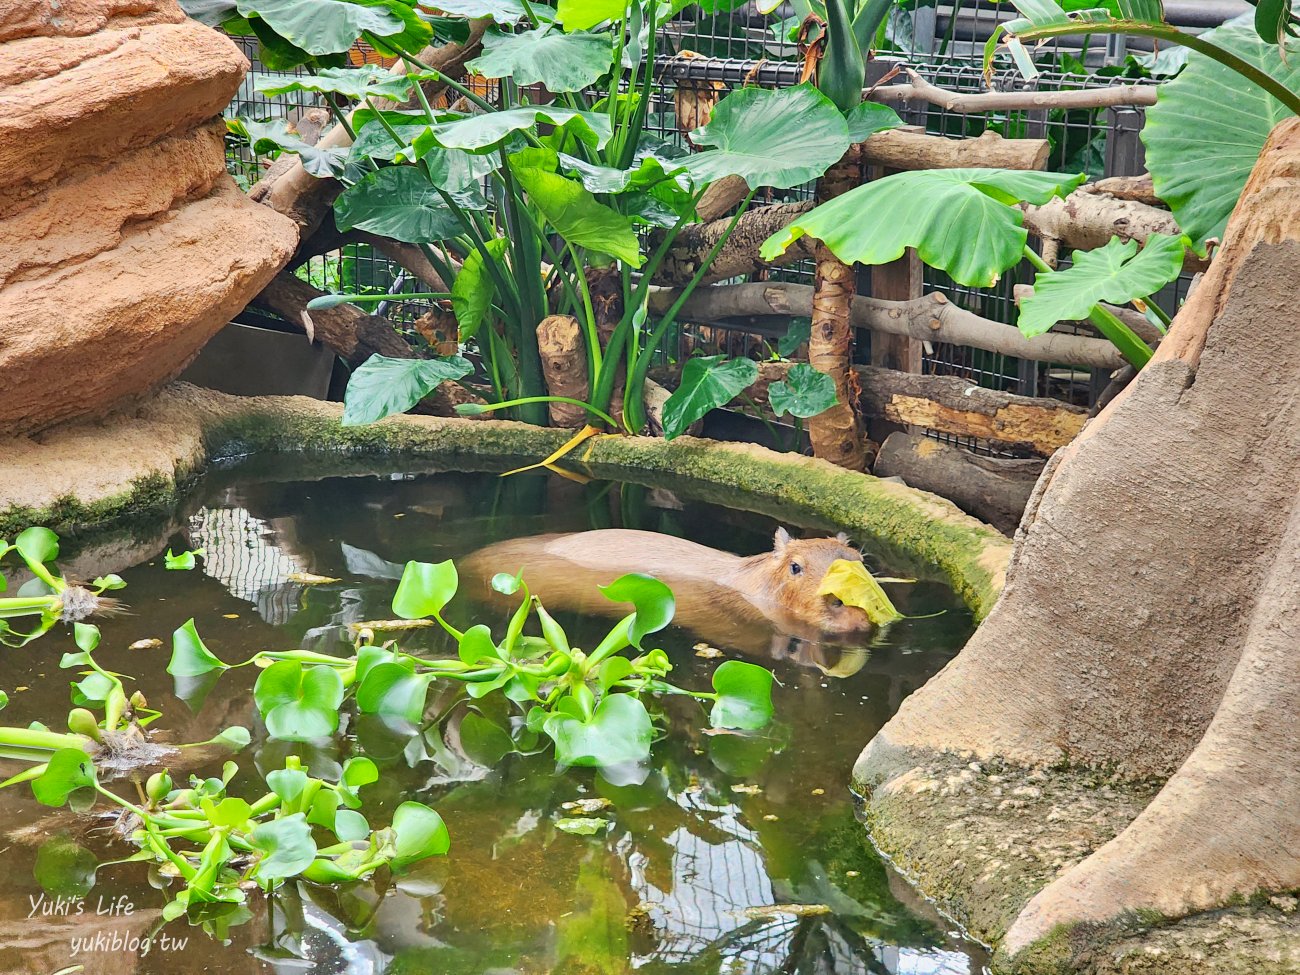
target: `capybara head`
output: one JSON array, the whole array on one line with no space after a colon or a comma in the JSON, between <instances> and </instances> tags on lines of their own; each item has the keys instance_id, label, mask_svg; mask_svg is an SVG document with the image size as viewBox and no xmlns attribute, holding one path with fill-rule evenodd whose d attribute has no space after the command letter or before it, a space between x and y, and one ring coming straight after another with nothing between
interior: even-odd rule
<instances>
[{"instance_id":1,"label":"capybara head","mask_svg":"<svg viewBox=\"0 0 1300 975\"><path fill-rule=\"evenodd\" d=\"M861 553L849 545L847 536L841 534L833 538L793 539L783 527L775 533L773 552L763 558L763 581L777 607L798 620L812 625L827 633L848 633L867 630L870 624L865 612L855 607L844 605L838 598L817 593L828 570L836 560L862 561Z\"/></svg>"}]
</instances>

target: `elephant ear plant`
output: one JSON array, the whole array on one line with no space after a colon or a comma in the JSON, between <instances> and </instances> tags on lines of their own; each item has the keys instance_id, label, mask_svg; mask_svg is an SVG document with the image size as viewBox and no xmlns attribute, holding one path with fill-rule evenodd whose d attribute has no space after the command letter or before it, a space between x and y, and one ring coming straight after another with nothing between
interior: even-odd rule
<instances>
[{"instance_id":1,"label":"elephant ear plant","mask_svg":"<svg viewBox=\"0 0 1300 975\"><path fill-rule=\"evenodd\" d=\"M315 19L306 0L238 0L224 14L207 9L207 20L254 31L265 46L273 33L306 54L311 77L260 81L264 93L310 92L358 106L345 123L353 142L345 158L322 158L278 126L259 119L240 119L237 130L300 155L309 171L344 183L333 210L338 229L364 231L417 246L448 289L417 296L451 303L462 342L477 352L491 388L491 403L465 405L463 412L503 411L517 419L546 424L550 403L573 403L606 427L639 433L647 424L642 395L653 355L759 187L786 190L820 177L851 145L850 124L832 102L809 85L780 91L745 88L724 98L692 140L706 151L689 155L648 133L658 28L684 5L641 0L589 3L457 3L429 22L435 37L449 42L467 36L470 17L490 20L479 56L467 68L493 84L494 98L431 69L422 56L422 36L404 26L412 9L400 0L330 1L331 17ZM656 320L647 313L651 282L711 181L733 175L743 176L751 189L697 272ZM468 376L469 364L456 356L440 365L375 356L358 368L349 384L345 422L366 422L410 408L439 382ZM581 336L580 367L551 373L582 377L569 388L549 388L536 330L543 320L557 314L575 319ZM338 70L324 64L350 34L398 57L399 69ZM688 388L692 409L675 409L671 437L717 401ZM446 85L459 99L449 110L432 106L417 82L428 78ZM385 296L331 295L310 306L383 300Z\"/></svg>"},{"instance_id":2,"label":"elephant ear plant","mask_svg":"<svg viewBox=\"0 0 1300 975\"><path fill-rule=\"evenodd\" d=\"M272 737L303 742L329 736L337 730L341 707L375 717L408 734L417 734L425 727L429 688L436 681L459 681L471 702L498 693L520 708L519 742L508 741L500 752L531 749L524 739L541 734L552 740L559 765L610 767L646 761L655 735L654 724L643 700L647 695L688 695L710 705L709 720L716 727L755 731L772 719L772 673L755 665L733 659L716 668L711 692L688 691L665 680L673 667L665 651L647 646L647 637L670 624L676 604L670 589L654 578L631 573L601 589L607 599L633 608L590 650L574 647L560 624L548 614L520 577L502 573L491 581L505 595L521 594L521 601L500 638L482 623L461 632L441 615L459 587L455 564L407 562L391 608L403 620L433 619L456 643L457 656L445 660L407 654L391 644L375 645L373 631L362 630L353 655L340 657L304 650L261 652L244 663L263 668L254 687L254 700ZM168 672L186 678L230 668L189 635L176 641ZM525 627L535 614L540 635L524 634Z\"/></svg>"}]
</instances>

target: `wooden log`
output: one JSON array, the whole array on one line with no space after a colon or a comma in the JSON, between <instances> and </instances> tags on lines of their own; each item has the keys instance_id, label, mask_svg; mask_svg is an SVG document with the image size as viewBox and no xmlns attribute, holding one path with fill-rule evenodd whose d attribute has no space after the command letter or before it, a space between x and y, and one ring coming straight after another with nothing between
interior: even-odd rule
<instances>
[{"instance_id":1,"label":"wooden log","mask_svg":"<svg viewBox=\"0 0 1300 975\"><path fill-rule=\"evenodd\" d=\"M566 315L552 315L543 319L536 328L538 348L547 389L551 395L568 397L586 401L589 392L585 350L580 323L574 317ZM575 428L587 423L588 414L582 407L565 403L550 403L548 407L551 424L558 427Z\"/></svg>"},{"instance_id":2,"label":"wooden log","mask_svg":"<svg viewBox=\"0 0 1300 975\"><path fill-rule=\"evenodd\" d=\"M956 92L931 84L914 71L908 69L910 84L891 85L875 88L868 95L869 100L888 105L904 105L919 101L934 105L943 110L962 114L1026 110L1098 108L1116 106L1154 106L1157 95L1157 85L1118 85L1102 88L1061 91L1026 90L1022 91Z\"/></svg>"},{"instance_id":3,"label":"wooden log","mask_svg":"<svg viewBox=\"0 0 1300 975\"><path fill-rule=\"evenodd\" d=\"M1000 449L1026 451L1045 457L1074 439L1088 419L1085 409L1047 398L1024 397L979 387L957 377L918 375L863 365L855 366L862 392L861 407L864 415L948 434L985 440ZM747 393L759 406L767 405L769 384L785 377L790 362L766 362L759 365L760 377Z\"/></svg>"},{"instance_id":4,"label":"wooden log","mask_svg":"<svg viewBox=\"0 0 1300 975\"><path fill-rule=\"evenodd\" d=\"M703 279L704 283L750 274L769 266L784 265L812 258L814 241L805 237L796 242L776 261L769 263L759 259L758 250L765 239L813 208L812 200L792 203L776 204L750 210L741 217L730 237L720 250ZM687 227L679 235L663 261L654 281L662 285L684 285L691 279L712 247L726 231L730 217Z\"/></svg>"},{"instance_id":5,"label":"wooden log","mask_svg":"<svg viewBox=\"0 0 1300 975\"><path fill-rule=\"evenodd\" d=\"M1080 186L1078 192L1105 195L1118 199L1135 201L1159 208L1167 208L1164 202L1155 194L1152 177L1148 172L1137 176L1127 176L1109 177Z\"/></svg>"},{"instance_id":6,"label":"wooden log","mask_svg":"<svg viewBox=\"0 0 1300 975\"><path fill-rule=\"evenodd\" d=\"M897 477L911 487L937 494L1008 535L1014 534L1045 461L1035 459L1006 459L986 457L932 438L899 432L890 435L883 444L872 472L879 477Z\"/></svg>"},{"instance_id":7,"label":"wooden log","mask_svg":"<svg viewBox=\"0 0 1300 975\"><path fill-rule=\"evenodd\" d=\"M1089 191L1077 190L1064 198L1056 198L1041 206L1022 204L1021 208L1025 214L1024 225L1033 234L1057 247L1063 246L1071 249L1090 250L1104 246L1114 236L1143 243L1153 234L1177 235L1182 233L1171 212L1131 199L1122 199ZM1204 270L1207 263L1188 250L1184 266L1186 270L1193 272Z\"/></svg>"},{"instance_id":8,"label":"wooden log","mask_svg":"<svg viewBox=\"0 0 1300 975\"><path fill-rule=\"evenodd\" d=\"M1046 168L1051 144L1045 139L1005 139L990 129L973 139L951 139L905 128L875 133L862 144L864 162L897 170L919 170L982 167L1028 170L1042 170Z\"/></svg>"},{"instance_id":9,"label":"wooden log","mask_svg":"<svg viewBox=\"0 0 1300 975\"><path fill-rule=\"evenodd\" d=\"M892 302L855 295L850 312L855 326L889 334L910 336L919 340L975 347L1019 358L1114 371L1125 362L1109 340L1052 333L1028 339L1013 326L980 317L951 303L944 295L933 293L912 301ZM679 317L682 321L717 322L731 318L757 316L811 316L812 287L784 282L757 282L699 288L684 304ZM664 312L677 295L675 289L651 289L649 301L651 311Z\"/></svg>"},{"instance_id":10,"label":"wooden log","mask_svg":"<svg viewBox=\"0 0 1300 975\"><path fill-rule=\"evenodd\" d=\"M254 305L270 311L300 328L314 340L319 341L354 368L376 353L393 358L415 358L413 350L394 330L391 324L384 318L367 314L354 305L343 304L331 308L306 312L309 322L303 318L308 301L325 294L288 272L281 272L253 301Z\"/></svg>"}]
</instances>

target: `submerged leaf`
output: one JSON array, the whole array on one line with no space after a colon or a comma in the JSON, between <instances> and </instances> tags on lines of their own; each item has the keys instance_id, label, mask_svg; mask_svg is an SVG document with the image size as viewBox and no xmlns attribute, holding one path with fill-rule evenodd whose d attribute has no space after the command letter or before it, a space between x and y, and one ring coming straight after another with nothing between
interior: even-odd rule
<instances>
[{"instance_id":1,"label":"submerged leaf","mask_svg":"<svg viewBox=\"0 0 1300 975\"><path fill-rule=\"evenodd\" d=\"M593 836L608 831L612 824L610 820L591 817L572 817L556 819L554 824L557 829L574 835Z\"/></svg>"}]
</instances>

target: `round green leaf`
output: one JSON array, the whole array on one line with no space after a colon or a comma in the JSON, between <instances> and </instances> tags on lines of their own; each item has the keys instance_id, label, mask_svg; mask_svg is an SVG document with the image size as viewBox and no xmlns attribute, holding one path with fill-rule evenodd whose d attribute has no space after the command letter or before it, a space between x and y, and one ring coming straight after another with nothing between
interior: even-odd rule
<instances>
[{"instance_id":1,"label":"round green leaf","mask_svg":"<svg viewBox=\"0 0 1300 975\"><path fill-rule=\"evenodd\" d=\"M59 553L59 542L57 534L45 527L30 527L19 534L15 540L14 546L26 561L41 564L50 562L57 558Z\"/></svg>"},{"instance_id":2,"label":"round green leaf","mask_svg":"<svg viewBox=\"0 0 1300 975\"><path fill-rule=\"evenodd\" d=\"M651 576L637 573L623 575L607 586L600 587L602 594L611 601L632 603L636 611L629 630L629 641L639 649L643 638L649 634L664 629L672 620L675 613L675 598L671 588L661 581Z\"/></svg>"},{"instance_id":3,"label":"round green leaf","mask_svg":"<svg viewBox=\"0 0 1300 975\"><path fill-rule=\"evenodd\" d=\"M364 713L377 714L385 718L401 720L411 727L421 724L425 709L428 686L432 678L428 675L415 674L407 667L397 663L381 663L370 669L357 691L356 697L357 705Z\"/></svg>"},{"instance_id":4,"label":"round green leaf","mask_svg":"<svg viewBox=\"0 0 1300 975\"><path fill-rule=\"evenodd\" d=\"M779 417L788 412L794 417L806 418L818 415L838 402L834 382L829 376L806 363L796 363L791 366L783 380L771 384L768 391L769 403L774 414Z\"/></svg>"},{"instance_id":5,"label":"round green leaf","mask_svg":"<svg viewBox=\"0 0 1300 975\"><path fill-rule=\"evenodd\" d=\"M591 719L586 721L570 711L557 709L546 718L543 728L555 743L557 761L563 765L604 767L642 761L648 758L653 737L653 725L644 705L631 694L607 694L595 709Z\"/></svg>"},{"instance_id":6,"label":"round green leaf","mask_svg":"<svg viewBox=\"0 0 1300 975\"><path fill-rule=\"evenodd\" d=\"M680 384L665 403L662 414L665 439L671 440L685 432L690 425L713 409L725 405L755 382L758 377L758 367L751 359L726 359L724 355L691 358L684 367Z\"/></svg>"},{"instance_id":7,"label":"round green leaf","mask_svg":"<svg viewBox=\"0 0 1300 975\"><path fill-rule=\"evenodd\" d=\"M459 657L464 663L473 664L485 659L492 661L499 661L503 658L491 635L490 629L485 624L476 624L465 631L459 642Z\"/></svg>"},{"instance_id":8,"label":"round green leaf","mask_svg":"<svg viewBox=\"0 0 1300 975\"><path fill-rule=\"evenodd\" d=\"M370 827L364 815L354 810L348 809L342 809L336 813L333 830L337 838L344 842L365 840L370 834Z\"/></svg>"},{"instance_id":9,"label":"round green leaf","mask_svg":"<svg viewBox=\"0 0 1300 975\"><path fill-rule=\"evenodd\" d=\"M305 669L299 661L285 660L274 663L260 674L254 686L254 697L271 736L282 740L305 741L332 735L338 728L338 709L344 694L342 679L333 667L320 665Z\"/></svg>"},{"instance_id":10,"label":"round green leaf","mask_svg":"<svg viewBox=\"0 0 1300 975\"><path fill-rule=\"evenodd\" d=\"M437 812L422 803L410 801L401 804L395 812L392 825L395 836L395 854L389 862L394 873L399 873L426 858L446 854L450 846L450 838L445 824Z\"/></svg>"},{"instance_id":11,"label":"round green leaf","mask_svg":"<svg viewBox=\"0 0 1300 975\"><path fill-rule=\"evenodd\" d=\"M438 189L427 180L419 169L413 166L394 166L372 172L342 193L334 204L335 223L341 231L360 229L408 243L430 243L444 240L462 233L463 229L457 217L447 206Z\"/></svg>"},{"instance_id":12,"label":"round green leaf","mask_svg":"<svg viewBox=\"0 0 1300 975\"><path fill-rule=\"evenodd\" d=\"M711 724L716 727L750 730L761 728L769 723L774 711L771 699L771 690L774 680L772 673L764 668L744 661L731 660L720 665L714 673L712 683L719 696L710 713Z\"/></svg>"},{"instance_id":13,"label":"round green leaf","mask_svg":"<svg viewBox=\"0 0 1300 975\"><path fill-rule=\"evenodd\" d=\"M1183 73L1159 86L1156 106L1149 108L1141 135L1156 194L1171 207L1180 228L1198 248L1209 237L1222 237L1227 221L1268 136L1277 123L1293 114L1282 104L1240 74L1197 52L1190 52ZM1292 91L1300 90L1300 58L1293 55L1283 63L1275 44L1264 41L1247 25L1229 25L1201 35L1269 74Z\"/></svg>"},{"instance_id":14,"label":"round green leaf","mask_svg":"<svg viewBox=\"0 0 1300 975\"><path fill-rule=\"evenodd\" d=\"M1123 305L1135 299L1150 296L1178 277L1182 270L1185 250L1185 238L1154 233L1139 253L1137 241L1123 241L1115 236L1103 247L1088 252L1074 251L1072 267L1054 272L1040 272L1035 278L1033 295L1022 300L1017 325L1028 338L1042 334L1061 321L1074 321L1087 318L1092 307L1100 302Z\"/></svg>"},{"instance_id":15,"label":"round green leaf","mask_svg":"<svg viewBox=\"0 0 1300 975\"><path fill-rule=\"evenodd\" d=\"M492 768L507 754L514 750L514 744L509 734L495 723L475 712L467 712L462 719L459 730L461 748L470 760L483 767Z\"/></svg>"},{"instance_id":16,"label":"round green leaf","mask_svg":"<svg viewBox=\"0 0 1300 975\"><path fill-rule=\"evenodd\" d=\"M57 751L52 755L43 774L32 780L31 785L34 796L42 804L55 807L62 806L68 799L70 795L80 789L94 787L96 780L93 762L85 752L75 748L65 748Z\"/></svg>"},{"instance_id":17,"label":"round green leaf","mask_svg":"<svg viewBox=\"0 0 1300 975\"><path fill-rule=\"evenodd\" d=\"M1043 204L1055 196L1064 196L1084 181L1085 176L991 169L953 169L903 172L864 184L805 214L766 240L759 253L769 261L783 253L792 242L805 235L820 239L842 262L872 265L886 264L901 257L912 247L926 264L946 272L958 283L974 287L992 287L1003 272L1021 260L1027 236L1018 202Z\"/></svg>"},{"instance_id":18,"label":"round green leaf","mask_svg":"<svg viewBox=\"0 0 1300 975\"><path fill-rule=\"evenodd\" d=\"M520 86L540 84L552 92L574 92L590 87L612 70L612 48L610 34L563 33L548 26L515 34L491 31L483 37L483 54L466 66L485 78L510 78Z\"/></svg>"},{"instance_id":19,"label":"round green leaf","mask_svg":"<svg viewBox=\"0 0 1300 975\"><path fill-rule=\"evenodd\" d=\"M168 673L176 677L191 677L200 676L214 670L228 669L228 665L221 661L207 649L197 632L193 617L173 632L173 644L172 653L167 669Z\"/></svg>"},{"instance_id":20,"label":"round green leaf","mask_svg":"<svg viewBox=\"0 0 1300 975\"><path fill-rule=\"evenodd\" d=\"M365 425L410 409L431 393L443 382L459 379L473 372L472 363L460 356L425 359L400 359L374 354L353 372L347 387L342 426Z\"/></svg>"},{"instance_id":21,"label":"round green leaf","mask_svg":"<svg viewBox=\"0 0 1300 975\"><path fill-rule=\"evenodd\" d=\"M254 878L263 882L270 882L295 876L310 866L315 858L317 848L311 834L311 828L302 812L260 824L249 833L249 842L256 851L262 854L253 873Z\"/></svg>"},{"instance_id":22,"label":"round green leaf","mask_svg":"<svg viewBox=\"0 0 1300 975\"><path fill-rule=\"evenodd\" d=\"M458 576L455 566L450 559L437 564L412 561L407 562L392 602L393 612L402 619L419 619L438 615L455 594L458 587Z\"/></svg>"},{"instance_id":23,"label":"round green leaf","mask_svg":"<svg viewBox=\"0 0 1300 975\"><path fill-rule=\"evenodd\" d=\"M740 175L752 189L762 186L788 189L816 179L841 158L852 144L846 119L826 96L807 83L778 91L746 86L729 94L714 107L710 122L690 135L696 145L714 147L683 160L683 165L698 183L708 183L727 175Z\"/></svg>"},{"instance_id":24,"label":"round green leaf","mask_svg":"<svg viewBox=\"0 0 1300 975\"><path fill-rule=\"evenodd\" d=\"M59 835L41 844L36 854L33 870L34 878L46 892L55 896L72 897L85 897L95 885L98 860L94 854L65 835Z\"/></svg>"}]
</instances>

